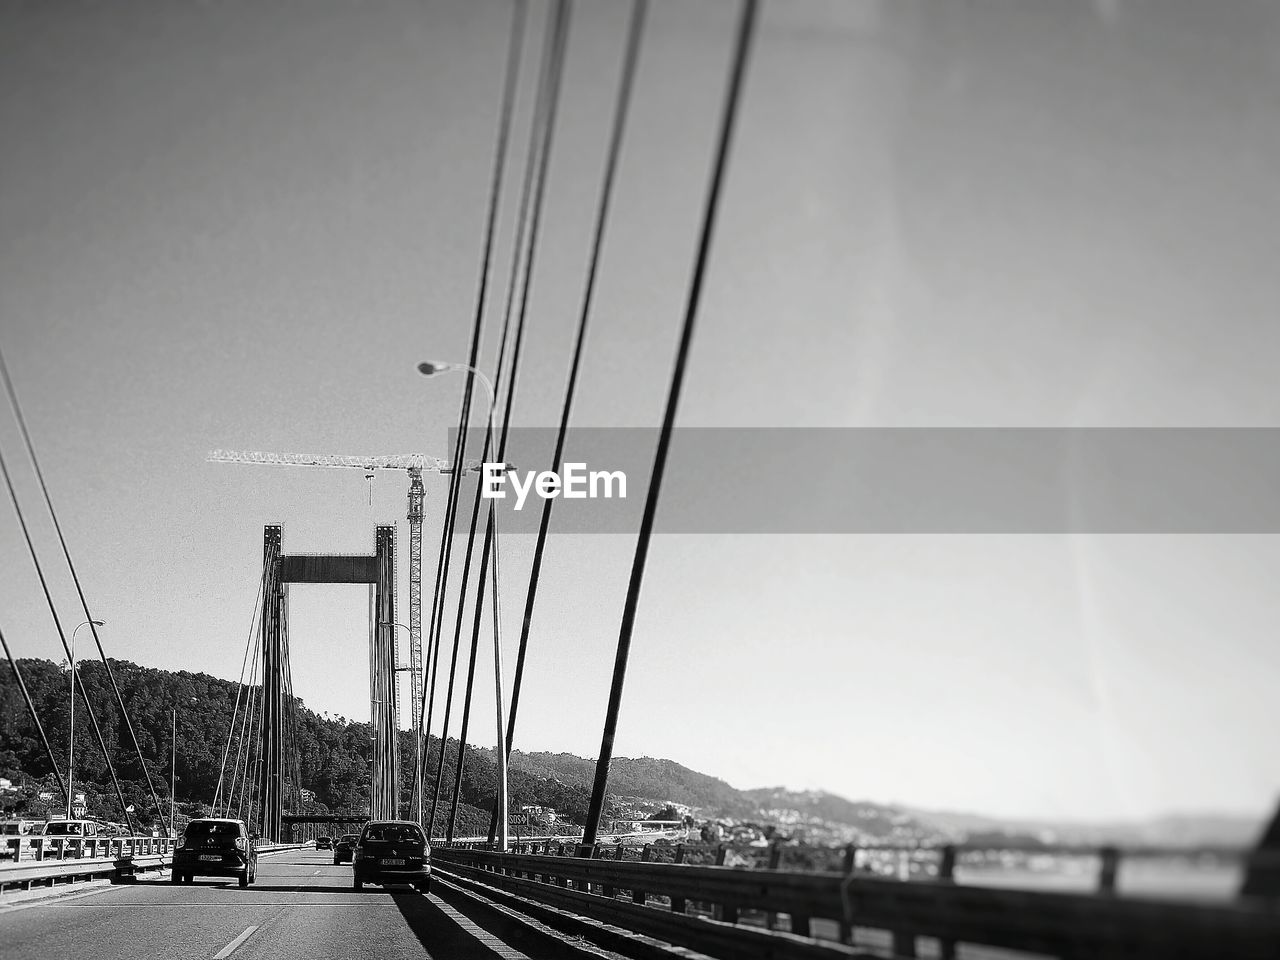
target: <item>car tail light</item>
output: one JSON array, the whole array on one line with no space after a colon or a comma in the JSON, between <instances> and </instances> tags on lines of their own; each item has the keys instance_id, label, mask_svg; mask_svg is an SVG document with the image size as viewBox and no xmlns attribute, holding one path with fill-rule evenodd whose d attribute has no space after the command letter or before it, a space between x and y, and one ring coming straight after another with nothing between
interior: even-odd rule
<instances>
[{"instance_id":1,"label":"car tail light","mask_svg":"<svg viewBox=\"0 0 1280 960\"><path fill-rule=\"evenodd\" d=\"M237 837L235 840L235 846L237 850L243 852L247 850L247 841L242 837Z\"/></svg>"}]
</instances>

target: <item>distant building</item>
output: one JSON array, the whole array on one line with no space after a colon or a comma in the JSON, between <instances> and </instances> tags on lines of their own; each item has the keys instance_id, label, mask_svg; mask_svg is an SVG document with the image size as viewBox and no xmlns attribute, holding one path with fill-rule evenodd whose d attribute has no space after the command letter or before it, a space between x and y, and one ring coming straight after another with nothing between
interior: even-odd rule
<instances>
[{"instance_id":1,"label":"distant building","mask_svg":"<svg viewBox=\"0 0 1280 960\"><path fill-rule=\"evenodd\" d=\"M17 791L17 789L9 778L0 777L0 792L12 793Z\"/></svg>"},{"instance_id":2,"label":"distant building","mask_svg":"<svg viewBox=\"0 0 1280 960\"><path fill-rule=\"evenodd\" d=\"M523 805L520 809L521 813L527 817L529 823L538 823L551 824L557 822L557 815L555 809L550 807L535 805Z\"/></svg>"}]
</instances>

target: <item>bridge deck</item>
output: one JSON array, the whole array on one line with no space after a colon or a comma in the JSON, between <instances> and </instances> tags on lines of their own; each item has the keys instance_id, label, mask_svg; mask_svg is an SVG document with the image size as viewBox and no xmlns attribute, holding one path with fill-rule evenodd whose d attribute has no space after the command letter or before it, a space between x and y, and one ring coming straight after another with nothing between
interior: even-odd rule
<instances>
[{"instance_id":1,"label":"bridge deck","mask_svg":"<svg viewBox=\"0 0 1280 960\"><path fill-rule=\"evenodd\" d=\"M176 960L246 960L286 957L344 960L354 957L401 958L437 957L452 960L518 960L556 956L554 946L505 918L437 885L429 896L404 888L351 890L351 866L333 866L329 853L306 849L260 858L256 884L242 891L233 882L199 877L193 885L171 885L165 873L157 879L0 908L0 940L6 960L89 956L109 960L167 957ZM224 952L248 930L253 931L229 953Z\"/></svg>"}]
</instances>

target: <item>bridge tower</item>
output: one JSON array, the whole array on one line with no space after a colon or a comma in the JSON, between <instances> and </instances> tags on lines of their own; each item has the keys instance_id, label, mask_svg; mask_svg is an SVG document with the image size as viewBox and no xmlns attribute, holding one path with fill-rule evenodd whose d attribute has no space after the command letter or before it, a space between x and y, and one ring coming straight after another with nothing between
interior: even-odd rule
<instances>
[{"instance_id":1,"label":"bridge tower","mask_svg":"<svg viewBox=\"0 0 1280 960\"><path fill-rule=\"evenodd\" d=\"M395 599L395 527L390 525L376 527L374 555L286 555L281 552L281 526L269 525L264 528L263 600L260 638L262 649L262 714L261 761L257 779L257 822L261 836L272 841L284 838L284 804L288 769L284 745L288 712L286 679L289 660L287 617L287 592L289 583L363 583L369 586L370 623L369 642L369 679L371 722L373 727L370 818L377 819L399 818L398 710L396 675Z\"/></svg>"}]
</instances>

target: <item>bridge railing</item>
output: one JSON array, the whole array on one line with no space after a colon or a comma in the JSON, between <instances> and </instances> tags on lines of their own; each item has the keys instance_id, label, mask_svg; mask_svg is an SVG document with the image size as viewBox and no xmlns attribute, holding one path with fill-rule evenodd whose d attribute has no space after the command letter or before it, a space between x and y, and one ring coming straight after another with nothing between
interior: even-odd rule
<instances>
[{"instance_id":1,"label":"bridge railing","mask_svg":"<svg viewBox=\"0 0 1280 960\"><path fill-rule=\"evenodd\" d=\"M54 837L30 836L26 837L6 837L0 855L12 864L30 861L58 860L92 858L113 858L120 859L171 853L176 841L166 837L137 836L131 837Z\"/></svg>"},{"instance_id":2,"label":"bridge railing","mask_svg":"<svg viewBox=\"0 0 1280 960\"><path fill-rule=\"evenodd\" d=\"M7 837L1 850L9 855L10 860L0 865L0 893L12 890L29 890L35 885L51 887L58 884L131 875L138 871L160 869L170 864L175 841L166 837L38 837Z\"/></svg>"},{"instance_id":3,"label":"bridge railing","mask_svg":"<svg viewBox=\"0 0 1280 960\"><path fill-rule=\"evenodd\" d=\"M784 869L849 873L857 871L900 879L934 879L982 883L995 871L1024 870L1051 873L1068 864L1080 889L1092 886L1099 893L1116 893L1124 866L1146 862L1176 863L1204 870L1242 870L1254 853L1246 848L1222 845L1182 847L1152 845L1123 847L1108 845L1008 843L1004 844L962 843L938 845L866 844L810 845L776 841L767 844L732 842L708 843L644 842L644 838L632 836L620 843L600 842L593 855L598 858L727 866L751 869ZM578 844L570 837L539 837L510 843L510 852L560 856L578 856ZM483 838L456 841L456 846L477 849L493 849Z\"/></svg>"},{"instance_id":4,"label":"bridge railing","mask_svg":"<svg viewBox=\"0 0 1280 960\"><path fill-rule=\"evenodd\" d=\"M962 885L945 878L909 882L853 872L736 869L724 866L489 851L456 847L434 850L436 865L445 872L718 957L812 958L856 955L855 943L879 940L897 957L915 957L921 941L935 940L941 957L955 957L958 944L973 944L1058 957L1123 957L1133 960L1181 958L1273 958L1280 956L1280 909L1261 903L1171 903L1111 895L1049 892Z\"/></svg>"}]
</instances>

